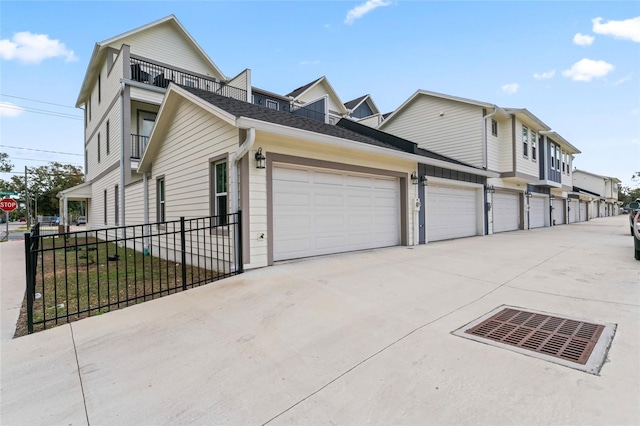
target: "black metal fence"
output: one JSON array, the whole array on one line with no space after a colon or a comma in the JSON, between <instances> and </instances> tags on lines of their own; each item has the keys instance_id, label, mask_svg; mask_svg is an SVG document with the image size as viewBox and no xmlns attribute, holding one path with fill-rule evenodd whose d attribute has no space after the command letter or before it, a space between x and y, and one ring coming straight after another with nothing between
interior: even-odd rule
<instances>
[{"instance_id":1,"label":"black metal fence","mask_svg":"<svg viewBox=\"0 0 640 426\"><path fill-rule=\"evenodd\" d=\"M211 92L227 97L233 98L247 102L247 91L244 89L228 85L218 81L164 66L156 64L132 57L130 60L131 74L131 79L140 82L158 87L167 88L170 82Z\"/></svg>"},{"instance_id":2,"label":"black metal fence","mask_svg":"<svg viewBox=\"0 0 640 426\"><path fill-rule=\"evenodd\" d=\"M243 272L241 212L231 214L158 223L43 235L38 224L29 233L25 234L27 318L27 327L29 333L150 300L232 276Z\"/></svg>"},{"instance_id":3,"label":"black metal fence","mask_svg":"<svg viewBox=\"0 0 640 426\"><path fill-rule=\"evenodd\" d=\"M148 136L139 135L135 134L131 134L131 157L129 158L136 159L141 159L144 152L147 144L149 140Z\"/></svg>"}]
</instances>

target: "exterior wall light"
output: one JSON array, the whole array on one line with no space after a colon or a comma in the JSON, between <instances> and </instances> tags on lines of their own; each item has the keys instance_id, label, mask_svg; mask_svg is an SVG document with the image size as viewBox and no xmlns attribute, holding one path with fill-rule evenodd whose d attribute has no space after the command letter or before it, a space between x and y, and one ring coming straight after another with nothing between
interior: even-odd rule
<instances>
[{"instance_id":1,"label":"exterior wall light","mask_svg":"<svg viewBox=\"0 0 640 426\"><path fill-rule=\"evenodd\" d=\"M412 173L410 178L413 185L417 185L419 180L417 173L414 171Z\"/></svg>"},{"instance_id":2,"label":"exterior wall light","mask_svg":"<svg viewBox=\"0 0 640 426\"><path fill-rule=\"evenodd\" d=\"M527 191L524 193L527 198L528 198L532 197L532 193L529 191Z\"/></svg>"},{"instance_id":3,"label":"exterior wall light","mask_svg":"<svg viewBox=\"0 0 640 426\"><path fill-rule=\"evenodd\" d=\"M266 158L262 153L262 149L260 146L255 154L256 166L257 169L265 169L265 162Z\"/></svg>"},{"instance_id":4,"label":"exterior wall light","mask_svg":"<svg viewBox=\"0 0 640 426\"><path fill-rule=\"evenodd\" d=\"M491 194L495 193L495 187L492 185L488 185L486 188L486 192Z\"/></svg>"},{"instance_id":5,"label":"exterior wall light","mask_svg":"<svg viewBox=\"0 0 640 426\"><path fill-rule=\"evenodd\" d=\"M422 175L421 177L420 175L420 182L421 186L428 186L428 179L426 175Z\"/></svg>"},{"instance_id":6,"label":"exterior wall light","mask_svg":"<svg viewBox=\"0 0 640 426\"><path fill-rule=\"evenodd\" d=\"M556 198L555 197L552 193L550 196L550 200L552 201Z\"/></svg>"}]
</instances>

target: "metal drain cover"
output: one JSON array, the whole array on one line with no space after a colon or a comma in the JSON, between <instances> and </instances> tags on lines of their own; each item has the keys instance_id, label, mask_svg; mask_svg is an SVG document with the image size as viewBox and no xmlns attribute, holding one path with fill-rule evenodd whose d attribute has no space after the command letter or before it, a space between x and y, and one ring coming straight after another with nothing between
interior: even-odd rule
<instances>
[{"instance_id":1,"label":"metal drain cover","mask_svg":"<svg viewBox=\"0 0 640 426\"><path fill-rule=\"evenodd\" d=\"M501 306L488 314L457 330L452 334L507 349L563 365L593 374L599 373L614 335L616 326L612 324L579 319L507 306Z\"/></svg>"}]
</instances>

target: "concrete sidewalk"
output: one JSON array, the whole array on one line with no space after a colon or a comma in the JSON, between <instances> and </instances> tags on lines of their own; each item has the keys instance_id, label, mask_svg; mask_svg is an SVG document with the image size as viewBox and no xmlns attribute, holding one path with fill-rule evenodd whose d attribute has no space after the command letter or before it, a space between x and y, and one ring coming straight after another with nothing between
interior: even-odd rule
<instances>
[{"instance_id":1,"label":"concrete sidewalk","mask_svg":"<svg viewBox=\"0 0 640 426\"><path fill-rule=\"evenodd\" d=\"M640 420L640 263L633 259L632 242L624 215L573 225L435 243L416 247L401 247L311 259L258 270L189 291L3 343L1 424L356 424L373 423L420 424L638 424ZM599 377L517 353L454 336L451 332L503 304L585 319L613 323L619 327Z\"/></svg>"},{"instance_id":2,"label":"concrete sidewalk","mask_svg":"<svg viewBox=\"0 0 640 426\"><path fill-rule=\"evenodd\" d=\"M26 282L25 280L24 241L9 241L0 243L0 342L5 342L11 340L14 334L22 303L24 298Z\"/></svg>"}]
</instances>

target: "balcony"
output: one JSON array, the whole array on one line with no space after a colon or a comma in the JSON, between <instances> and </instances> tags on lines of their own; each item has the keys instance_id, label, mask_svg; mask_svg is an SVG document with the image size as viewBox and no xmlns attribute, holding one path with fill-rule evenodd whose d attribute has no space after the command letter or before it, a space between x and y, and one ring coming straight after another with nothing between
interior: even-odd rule
<instances>
[{"instance_id":1,"label":"balcony","mask_svg":"<svg viewBox=\"0 0 640 426\"><path fill-rule=\"evenodd\" d=\"M144 151L149 140L148 136L137 135L135 134L131 134L131 154L130 158L133 160L139 161L144 153Z\"/></svg>"},{"instance_id":2,"label":"balcony","mask_svg":"<svg viewBox=\"0 0 640 426\"><path fill-rule=\"evenodd\" d=\"M196 88L243 101L247 102L247 94L246 90L225 84L212 79L156 64L132 57L130 60L131 76L131 80L161 88L167 88L170 82L180 85Z\"/></svg>"}]
</instances>

